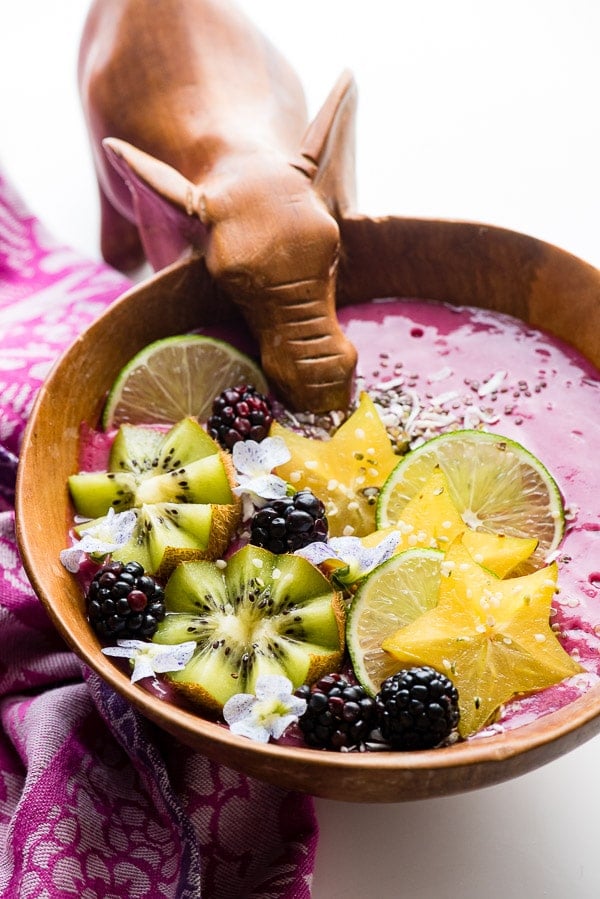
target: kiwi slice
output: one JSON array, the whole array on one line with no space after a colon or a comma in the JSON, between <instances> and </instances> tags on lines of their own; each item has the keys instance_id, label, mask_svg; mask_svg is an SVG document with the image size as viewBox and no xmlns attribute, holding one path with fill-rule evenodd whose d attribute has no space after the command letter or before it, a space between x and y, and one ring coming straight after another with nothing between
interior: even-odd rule
<instances>
[{"instance_id":1,"label":"kiwi slice","mask_svg":"<svg viewBox=\"0 0 600 899\"><path fill-rule=\"evenodd\" d=\"M73 503L78 514L86 518L94 519L104 516L111 507L118 513L134 506L137 483L136 477L129 473L111 472L87 472L70 476L68 480L69 488Z\"/></svg>"},{"instance_id":2,"label":"kiwi slice","mask_svg":"<svg viewBox=\"0 0 600 899\"><path fill-rule=\"evenodd\" d=\"M119 428L112 445L107 472L82 472L68 478L69 489L77 514L89 520L75 528L79 536L91 527L101 526L111 508L116 512L133 509L137 519L131 539L112 553L112 557L123 562L136 560L150 573L166 577L178 562L186 559L215 558L224 552L239 521L240 505L232 491L233 475L230 459L193 417L179 422L166 433L148 427L125 424Z\"/></svg>"},{"instance_id":3,"label":"kiwi slice","mask_svg":"<svg viewBox=\"0 0 600 899\"><path fill-rule=\"evenodd\" d=\"M257 678L264 674L286 675L295 687L338 669L342 659L344 634L344 606L339 594L324 575L304 558L292 555L275 555L264 549L248 545L232 555L224 567L208 561L185 562L177 566L166 584L165 599L167 614L153 638L154 642L172 644L195 640L198 648L185 668L168 676L175 687L206 708L218 711L234 693L253 693Z\"/></svg>"}]
</instances>

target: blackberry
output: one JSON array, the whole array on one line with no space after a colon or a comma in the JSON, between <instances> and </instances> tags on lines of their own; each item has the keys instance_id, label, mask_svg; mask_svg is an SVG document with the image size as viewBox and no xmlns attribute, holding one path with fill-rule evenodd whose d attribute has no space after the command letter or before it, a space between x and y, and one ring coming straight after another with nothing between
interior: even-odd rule
<instances>
[{"instance_id":1,"label":"blackberry","mask_svg":"<svg viewBox=\"0 0 600 899\"><path fill-rule=\"evenodd\" d=\"M273 418L271 402L252 385L242 384L225 390L213 401L212 413L207 422L207 432L225 449L231 450L237 441L253 440L259 442L266 438Z\"/></svg>"},{"instance_id":2,"label":"blackberry","mask_svg":"<svg viewBox=\"0 0 600 899\"><path fill-rule=\"evenodd\" d=\"M263 547L276 554L292 552L313 542L323 542L327 540L328 525L323 503L307 488L288 497L270 502L255 513L251 521L250 542L254 545Z\"/></svg>"},{"instance_id":3,"label":"blackberry","mask_svg":"<svg viewBox=\"0 0 600 899\"><path fill-rule=\"evenodd\" d=\"M402 670L384 681L376 698L378 708L381 736L392 748L406 751L434 748L446 739L457 725L459 720L458 693L454 685L447 677L431 667L423 666Z\"/></svg>"},{"instance_id":4,"label":"blackberry","mask_svg":"<svg viewBox=\"0 0 600 899\"><path fill-rule=\"evenodd\" d=\"M165 618L164 594L162 587L151 577L145 574L142 566L136 562L124 563L113 561L105 564L97 571L91 582L86 595L87 612L90 623L97 635L103 640L132 639L150 639L156 631L159 622Z\"/></svg>"},{"instance_id":5,"label":"blackberry","mask_svg":"<svg viewBox=\"0 0 600 899\"><path fill-rule=\"evenodd\" d=\"M340 674L330 674L321 678L311 687L304 685L296 690L296 695L307 700L307 709L297 722L308 746L315 748L338 750L355 748L366 740L377 725L377 706L375 700L367 694L362 686L352 684L346 677Z\"/></svg>"}]
</instances>

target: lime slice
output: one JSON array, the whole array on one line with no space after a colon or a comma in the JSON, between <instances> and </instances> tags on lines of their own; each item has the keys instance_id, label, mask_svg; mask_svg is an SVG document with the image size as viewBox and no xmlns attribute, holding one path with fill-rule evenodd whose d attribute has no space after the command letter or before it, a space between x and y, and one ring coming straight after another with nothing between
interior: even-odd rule
<instances>
[{"instance_id":1,"label":"lime slice","mask_svg":"<svg viewBox=\"0 0 600 899\"><path fill-rule=\"evenodd\" d=\"M465 524L471 529L518 537L537 538L538 547L532 557L530 567L539 567L550 552L558 546L564 531L564 509L560 492L553 478L541 462L520 444L503 436L475 430L462 430L447 433L433 439L407 454L388 477L379 497L377 511L377 524L379 528L389 527L397 522L410 499L422 489L438 464L445 474L452 498Z\"/></svg>"},{"instance_id":2,"label":"lime slice","mask_svg":"<svg viewBox=\"0 0 600 899\"><path fill-rule=\"evenodd\" d=\"M346 641L357 679L371 695L375 695L384 679L398 671L400 667L397 660L381 648L383 641L436 605L438 600L442 562L445 556L441 551L426 549L411 549L395 555L380 565L362 582L353 599L346 623Z\"/></svg>"},{"instance_id":3,"label":"lime slice","mask_svg":"<svg viewBox=\"0 0 600 899\"><path fill-rule=\"evenodd\" d=\"M260 369L252 359L224 341L200 335L181 335L155 341L136 354L120 372L109 392L103 414L102 424L105 429L117 427L123 423L146 424L158 423L173 424L191 415L204 422L210 415L214 398L225 388L248 382L262 393L268 393L268 385Z\"/></svg>"}]
</instances>

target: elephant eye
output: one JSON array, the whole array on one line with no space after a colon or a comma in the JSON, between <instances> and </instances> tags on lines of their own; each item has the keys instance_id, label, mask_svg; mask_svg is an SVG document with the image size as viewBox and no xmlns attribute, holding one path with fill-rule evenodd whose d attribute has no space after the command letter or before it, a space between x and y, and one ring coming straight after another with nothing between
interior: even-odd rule
<instances>
[{"instance_id":1,"label":"elephant eye","mask_svg":"<svg viewBox=\"0 0 600 899\"><path fill-rule=\"evenodd\" d=\"M247 271L234 269L227 269L222 272L221 277L222 281L226 284L229 289L242 292L253 289L254 285L254 280Z\"/></svg>"}]
</instances>

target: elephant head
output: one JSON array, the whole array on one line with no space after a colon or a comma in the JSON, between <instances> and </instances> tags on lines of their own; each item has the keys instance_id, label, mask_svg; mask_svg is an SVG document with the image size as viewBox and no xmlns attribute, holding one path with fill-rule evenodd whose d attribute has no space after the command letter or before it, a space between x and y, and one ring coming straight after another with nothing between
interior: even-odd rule
<instances>
[{"instance_id":1,"label":"elephant head","mask_svg":"<svg viewBox=\"0 0 600 899\"><path fill-rule=\"evenodd\" d=\"M303 95L293 73L279 55L226 0L188 0L173 6L172 15L188 18L187 27L159 31L161 23L141 19L145 0L128 0L129 17L115 9L115 0L97 0L84 36L80 58L80 84L94 145L102 202L104 257L121 267L137 240L155 270L193 253L203 254L208 272L239 307L258 342L264 371L280 396L297 410L347 409L357 354L339 327L336 315L336 277L340 248L339 217L353 204L355 84L350 74L344 72L311 124L306 123ZM164 66L168 61L172 78L157 99L156 82L141 51L148 29L152 31L156 67L156 46ZM119 111L112 108L106 82L121 84ZM111 8L118 19L102 32L102 14ZM130 32L135 26L141 31L132 42ZM183 102L194 91L194 101Z\"/></svg>"}]
</instances>

